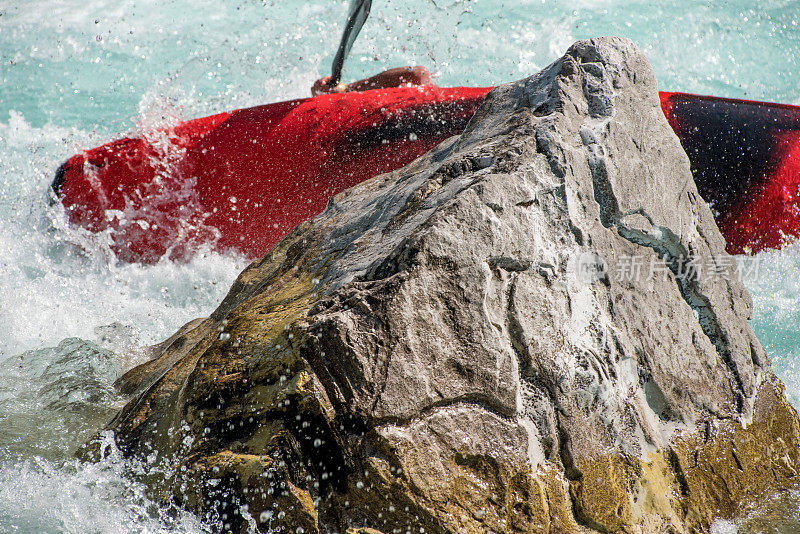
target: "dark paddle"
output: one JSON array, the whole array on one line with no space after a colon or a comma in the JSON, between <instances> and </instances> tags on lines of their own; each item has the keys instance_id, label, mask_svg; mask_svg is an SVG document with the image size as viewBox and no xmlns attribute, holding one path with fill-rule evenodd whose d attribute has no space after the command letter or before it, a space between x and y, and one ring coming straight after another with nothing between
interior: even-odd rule
<instances>
[{"instance_id":1,"label":"dark paddle","mask_svg":"<svg viewBox=\"0 0 800 534\"><path fill-rule=\"evenodd\" d=\"M331 79L328 83L329 87L334 87L340 82L345 59L349 53L355 40L369 15L371 4L371 0L353 0L350 11L340 44L333 62Z\"/></svg>"}]
</instances>

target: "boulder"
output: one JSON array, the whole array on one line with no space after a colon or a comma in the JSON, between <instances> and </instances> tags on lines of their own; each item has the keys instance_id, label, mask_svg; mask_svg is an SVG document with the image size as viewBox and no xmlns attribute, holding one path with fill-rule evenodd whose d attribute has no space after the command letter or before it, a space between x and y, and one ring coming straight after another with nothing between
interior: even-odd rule
<instances>
[{"instance_id":1,"label":"boulder","mask_svg":"<svg viewBox=\"0 0 800 534\"><path fill-rule=\"evenodd\" d=\"M394 533L399 532L691 532L707 530L715 519L737 516L770 495L796 485L800 425L749 325L751 302L707 206L697 193L686 156L660 109L655 76L645 57L628 39L600 38L574 43L562 58L532 77L494 89L463 133L402 169L376 177L334 197L323 213L298 227L265 257L246 268L212 317L191 323L158 347L156 359L122 377L119 388L135 395L110 425L122 451L152 465L145 478L155 494L195 510L227 531ZM83 454L102 452L90 443Z\"/></svg>"}]
</instances>

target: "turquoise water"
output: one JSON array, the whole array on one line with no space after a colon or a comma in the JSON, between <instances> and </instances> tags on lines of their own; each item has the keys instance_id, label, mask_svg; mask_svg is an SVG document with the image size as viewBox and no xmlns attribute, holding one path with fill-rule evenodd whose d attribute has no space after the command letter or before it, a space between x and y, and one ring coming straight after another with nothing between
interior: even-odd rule
<instances>
[{"instance_id":1,"label":"turquoise water","mask_svg":"<svg viewBox=\"0 0 800 534\"><path fill-rule=\"evenodd\" d=\"M156 508L123 473L130 467L115 458L96 466L82 466L69 459L73 450L121 406L110 385L117 375L142 360L141 347L165 338L184 322L212 311L245 263L241 258L202 253L187 264L161 263L151 266L117 264L104 239L64 227L62 214L47 205L47 187L58 164L77 150L179 118L196 117L228 109L304 96L315 79L328 72L347 6L341 1L157 1L0 0L0 259L0 470L0 532L199 532L205 528L193 517ZM663 89L795 103L800 103L800 1L764 2L725 1L712 3L623 1L375 0L372 14L344 71L350 80L401 64L428 65L441 85L490 85L527 76L557 58L576 39L606 34L629 36L649 55ZM792 402L800 407L800 246L761 255L759 275L748 280L756 307L752 325L771 355ZM775 528L797 515L793 504L754 519ZM720 524L719 531L735 531L736 525Z\"/></svg>"}]
</instances>

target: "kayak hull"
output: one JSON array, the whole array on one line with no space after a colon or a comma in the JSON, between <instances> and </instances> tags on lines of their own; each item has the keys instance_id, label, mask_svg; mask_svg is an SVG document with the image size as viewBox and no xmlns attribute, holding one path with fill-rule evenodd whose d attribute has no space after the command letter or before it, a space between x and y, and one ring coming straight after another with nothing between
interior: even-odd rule
<instances>
[{"instance_id":1,"label":"kayak hull","mask_svg":"<svg viewBox=\"0 0 800 534\"><path fill-rule=\"evenodd\" d=\"M253 258L263 255L295 226L323 210L331 196L373 176L396 169L412 161L447 138L462 131L488 92L488 88L399 88L323 96L255 107L190 121L148 137L122 139L73 156L59 170L53 189L67 210L69 222L95 232L109 232L112 250L124 261L152 262L167 254L172 259L186 257L204 243L221 252L234 251Z\"/></svg>"},{"instance_id":2,"label":"kayak hull","mask_svg":"<svg viewBox=\"0 0 800 534\"><path fill-rule=\"evenodd\" d=\"M59 168L52 188L66 209L70 223L93 232L107 232L111 248L122 261L154 262L163 257L186 259L203 246L256 258L264 254L298 224L322 211L332 196L368 178L404 166L449 137L461 133L491 88L425 88L382 89L281 102L187 121L174 127L119 140L76 154ZM661 93L661 107L686 151L701 195L711 204L731 253L750 253L781 246L788 238L800 235L800 107L673 93Z\"/></svg>"},{"instance_id":3,"label":"kayak hull","mask_svg":"<svg viewBox=\"0 0 800 534\"><path fill-rule=\"evenodd\" d=\"M677 93L661 93L662 107L690 160L693 174L700 193L715 211L717 223L726 239L728 252L735 254L754 253L767 249L777 249L800 234L800 107L789 105Z\"/></svg>"}]
</instances>

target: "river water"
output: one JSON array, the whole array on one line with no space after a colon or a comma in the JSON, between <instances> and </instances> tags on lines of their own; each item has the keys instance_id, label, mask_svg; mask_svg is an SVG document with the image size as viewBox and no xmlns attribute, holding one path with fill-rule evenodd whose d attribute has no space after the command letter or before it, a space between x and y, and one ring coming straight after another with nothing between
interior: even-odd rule
<instances>
[{"instance_id":1,"label":"river water","mask_svg":"<svg viewBox=\"0 0 800 534\"><path fill-rule=\"evenodd\" d=\"M0 377L0 532L49 533L203 532L206 528L193 515L158 508L125 473L132 467L114 456L102 464L83 466L72 459L73 450L121 408L111 384L120 373L143 360L141 347L164 339L188 320L211 313L246 262L241 258L202 251L186 264L167 261L149 266L118 264L103 237L88 235L65 226L63 214L48 205L47 189L56 167L77 150L179 119L306 95L313 80L328 72L347 7L343 1L249 0L0 0ZM375 0L372 16L355 46L344 75L351 80L396 65L423 64L436 73L439 85L490 85L525 77L558 58L575 39L611 34L631 37L649 56L663 89L794 103L800 102L800 1L747 2L739 0L717 2L590 0ZM800 244L757 256L759 268L747 281L755 301L754 329L768 351L795 407L800 401ZM800 532L796 497L779 498L747 520L715 525L717 532Z\"/></svg>"}]
</instances>

